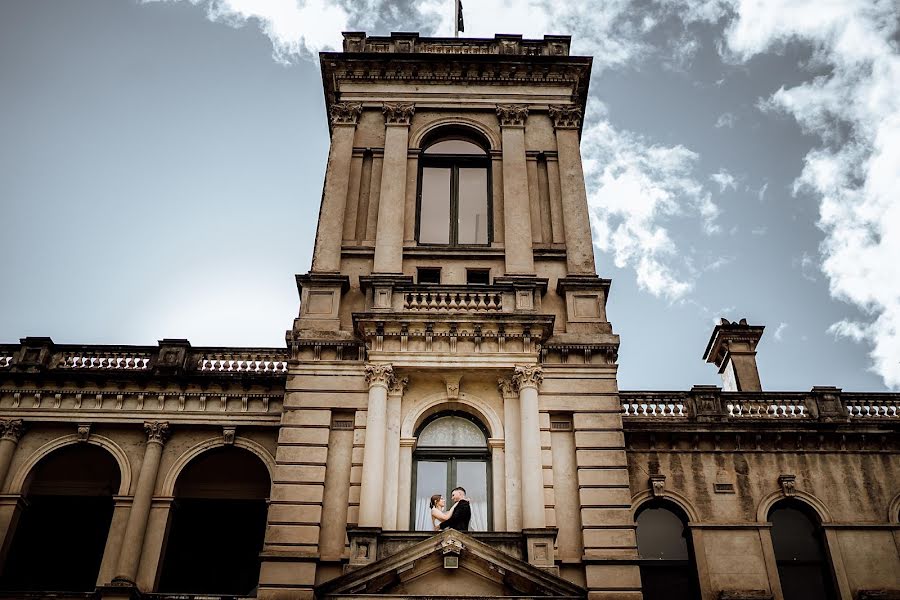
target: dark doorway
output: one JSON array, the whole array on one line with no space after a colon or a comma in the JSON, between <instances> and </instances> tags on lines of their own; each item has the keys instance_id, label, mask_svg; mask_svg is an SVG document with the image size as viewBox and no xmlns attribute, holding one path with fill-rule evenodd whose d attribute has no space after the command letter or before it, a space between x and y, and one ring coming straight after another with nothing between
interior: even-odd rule
<instances>
[{"instance_id":1,"label":"dark doorway","mask_svg":"<svg viewBox=\"0 0 900 600\"><path fill-rule=\"evenodd\" d=\"M825 551L824 536L817 515L803 503L788 500L776 504L769 514L769 519L772 524L771 534L784 600L833 600L836 596Z\"/></svg>"},{"instance_id":2,"label":"dark doorway","mask_svg":"<svg viewBox=\"0 0 900 600\"><path fill-rule=\"evenodd\" d=\"M259 554L263 546L267 514L267 500L270 488L270 478L265 466L253 453L234 447L224 447L209 451L192 461L180 474L176 487L169 532L163 559L159 591L169 593L252 595L258 583L260 565Z\"/></svg>"},{"instance_id":3,"label":"dark doorway","mask_svg":"<svg viewBox=\"0 0 900 600\"><path fill-rule=\"evenodd\" d=\"M95 590L114 508L113 497L121 483L118 464L108 452L96 446L81 444L76 446L68 446L54 452L40 461L26 482L25 506L18 521L0 581L0 587L5 590L82 592Z\"/></svg>"},{"instance_id":4,"label":"dark doorway","mask_svg":"<svg viewBox=\"0 0 900 600\"><path fill-rule=\"evenodd\" d=\"M687 527L687 518L678 507L667 502L655 500L642 505L636 516L636 532L638 549L640 556L640 570L643 596L644 600L692 600L700 598L690 533Z\"/></svg>"}]
</instances>

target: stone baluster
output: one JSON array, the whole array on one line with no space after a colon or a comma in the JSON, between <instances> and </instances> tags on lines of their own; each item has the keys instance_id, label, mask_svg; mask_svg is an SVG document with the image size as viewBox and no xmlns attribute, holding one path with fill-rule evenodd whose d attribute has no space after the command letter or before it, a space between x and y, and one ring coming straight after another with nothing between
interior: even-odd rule
<instances>
[{"instance_id":1,"label":"stone baluster","mask_svg":"<svg viewBox=\"0 0 900 600\"><path fill-rule=\"evenodd\" d=\"M544 528L546 524L544 508L543 470L542 465L539 414L539 400L538 387L543 377L541 367L533 365L521 365L516 367L513 379L519 394L521 462L522 508L522 529L531 529Z\"/></svg>"},{"instance_id":2,"label":"stone baluster","mask_svg":"<svg viewBox=\"0 0 900 600\"><path fill-rule=\"evenodd\" d=\"M415 110L414 104L384 103L383 108L386 131L379 204L373 272L377 274L402 274L405 199L406 195L408 138L410 122Z\"/></svg>"},{"instance_id":3,"label":"stone baluster","mask_svg":"<svg viewBox=\"0 0 900 600\"><path fill-rule=\"evenodd\" d=\"M144 427L147 437L147 442L130 512L126 526L121 550L113 583L120 585L135 585L143 545L163 448L169 434L169 425L165 422L145 422Z\"/></svg>"},{"instance_id":4,"label":"stone baluster","mask_svg":"<svg viewBox=\"0 0 900 600\"><path fill-rule=\"evenodd\" d=\"M24 432L24 422L20 419L12 419L10 420L0 420L0 489L3 489L10 465L18 443Z\"/></svg>"},{"instance_id":5,"label":"stone baluster","mask_svg":"<svg viewBox=\"0 0 900 600\"><path fill-rule=\"evenodd\" d=\"M393 368L388 364L370 364L365 366L367 382L369 386L361 489L359 517L359 527L383 527L383 500L387 413L387 393L394 381Z\"/></svg>"},{"instance_id":6,"label":"stone baluster","mask_svg":"<svg viewBox=\"0 0 900 600\"><path fill-rule=\"evenodd\" d=\"M505 251L506 275L525 275L534 274L534 264L532 242L530 198L528 189L527 164L525 146L525 124L528 114L528 108L524 105L497 105L496 109L501 128L502 154L504 243Z\"/></svg>"}]
</instances>

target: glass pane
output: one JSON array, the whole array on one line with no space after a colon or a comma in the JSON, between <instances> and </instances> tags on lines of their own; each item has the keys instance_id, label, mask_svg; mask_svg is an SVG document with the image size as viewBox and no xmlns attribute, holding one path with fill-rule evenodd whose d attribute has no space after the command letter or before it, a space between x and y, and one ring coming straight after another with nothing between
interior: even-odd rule
<instances>
[{"instance_id":1,"label":"glass pane","mask_svg":"<svg viewBox=\"0 0 900 600\"><path fill-rule=\"evenodd\" d=\"M456 465L456 481L452 482L452 487L460 486L465 488L469 498L472 517L469 526L469 531L488 531L488 497L487 466L485 462L465 461L459 461Z\"/></svg>"},{"instance_id":2,"label":"glass pane","mask_svg":"<svg viewBox=\"0 0 900 600\"><path fill-rule=\"evenodd\" d=\"M465 418L453 416L439 417L427 425L418 435L417 447L469 447L484 448L486 444L485 435L477 425Z\"/></svg>"},{"instance_id":3,"label":"glass pane","mask_svg":"<svg viewBox=\"0 0 900 600\"><path fill-rule=\"evenodd\" d=\"M451 170L447 168L430 168L423 168L422 179L419 236L420 243L435 244L450 244L450 186Z\"/></svg>"},{"instance_id":4,"label":"glass pane","mask_svg":"<svg viewBox=\"0 0 900 600\"><path fill-rule=\"evenodd\" d=\"M451 139L438 142L428 147L424 152L427 154L454 154L477 155L484 155L485 151L480 147L473 143L462 140L455 140Z\"/></svg>"},{"instance_id":5,"label":"glass pane","mask_svg":"<svg viewBox=\"0 0 900 600\"><path fill-rule=\"evenodd\" d=\"M458 244L488 244L488 237L487 168L459 168Z\"/></svg>"},{"instance_id":6,"label":"glass pane","mask_svg":"<svg viewBox=\"0 0 900 600\"><path fill-rule=\"evenodd\" d=\"M771 532L776 559L780 561L787 560L805 560L819 561L824 559L824 553L818 537L815 524L800 510L790 507L779 507L770 513L770 520L773 525Z\"/></svg>"},{"instance_id":7,"label":"glass pane","mask_svg":"<svg viewBox=\"0 0 900 600\"><path fill-rule=\"evenodd\" d=\"M443 461L416 461L416 491L414 499L415 510L414 515L414 529L418 531L433 531L435 527L432 522L430 500L433 495L438 494L443 495L449 501L449 493L447 489L448 463Z\"/></svg>"},{"instance_id":8,"label":"glass pane","mask_svg":"<svg viewBox=\"0 0 900 600\"><path fill-rule=\"evenodd\" d=\"M642 511L637 518L637 543L640 557L644 559L688 560L689 556L684 531L685 525L676 514L664 508L649 508Z\"/></svg>"}]
</instances>

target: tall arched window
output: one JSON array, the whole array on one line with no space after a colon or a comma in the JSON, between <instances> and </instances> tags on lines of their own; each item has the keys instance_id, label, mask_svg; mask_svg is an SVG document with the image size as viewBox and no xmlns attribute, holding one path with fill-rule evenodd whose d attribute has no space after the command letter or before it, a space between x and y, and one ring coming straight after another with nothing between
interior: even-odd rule
<instances>
[{"instance_id":1,"label":"tall arched window","mask_svg":"<svg viewBox=\"0 0 900 600\"><path fill-rule=\"evenodd\" d=\"M641 506L636 516L638 550L640 557L640 568L643 596L644 600L694 600L700 598L692 547L688 528L686 515L676 506L668 502L653 500Z\"/></svg>"},{"instance_id":2,"label":"tall arched window","mask_svg":"<svg viewBox=\"0 0 900 600\"><path fill-rule=\"evenodd\" d=\"M93 591L96 586L114 508L113 497L120 485L120 471L115 459L104 449L88 444L69 445L53 452L39 462L26 481L26 506L17 525L2 576L0 587L8 590L78 592Z\"/></svg>"},{"instance_id":3,"label":"tall arched window","mask_svg":"<svg viewBox=\"0 0 900 600\"><path fill-rule=\"evenodd\" d=\"M449 510L451 490L458 486L464 487L471 502L472 517L468 528L473 531L487 531L491 522L490 455L487 445L487 435L483 425L466 413L440 413L427 420L419 430L413 465L414 490L412 522L416 531L433 531L429 502L432 496L437 494L444 495Z\"/></svg>"},{"instance_id":4,"label":"tall arched window","mask_svg":"<svg viewBox=\"0 0 900 600\"><path fill-rule=\"evenodd\" d=\"M268 470L259 458L247 450L230 446L210 450L191 461L180 474L176 483L169 532L162 563L159 591L184 594L204 594L251 595L258 583L260 566L259 554L263 545L267 514L267 502L271 485Z\"/></svg>"},{"instance_id":5,"label":"tall arched window","mask_svg":"<svg viewBox=\"0 0 900 600\"><path fill-rule=\"evenodd\" d=\"M831 574L825 551L824 536L818 517L806 504L792 500L785 500L776 504L769 513L769 520L772 524L771 534L784 600L831 600L836 597Z\"/></svg>"},{"instance_id":6,"label":"tall arched window","mask_svg":"<svg viewBox=\"0 0 900 600\"><path fill-rule=\"evenodd\" d=\"M492 234L490 191L490 159L485 149L470 136L453 130L448 130L428 141L420 158L417 222L417 239L420 244L447 245L486 245L490 243Z\"/></svg>"}]
</instances>

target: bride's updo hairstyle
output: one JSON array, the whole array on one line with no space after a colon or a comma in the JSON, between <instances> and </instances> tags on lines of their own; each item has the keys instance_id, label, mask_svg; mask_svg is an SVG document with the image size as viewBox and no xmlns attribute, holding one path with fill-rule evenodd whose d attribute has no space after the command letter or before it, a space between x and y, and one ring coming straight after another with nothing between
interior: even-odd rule
<instances>
[{"instance_id":1,"label":"bride's updo hairstyle","mask_svg":"<svg viewBox=\"0 0 900 600\"><path fill-rule=\"evenodd\" d=\"M435 508L440 500L443 496L440 494L436 494L430 497L430 508Z\"/></svg>"}]
</instances>

